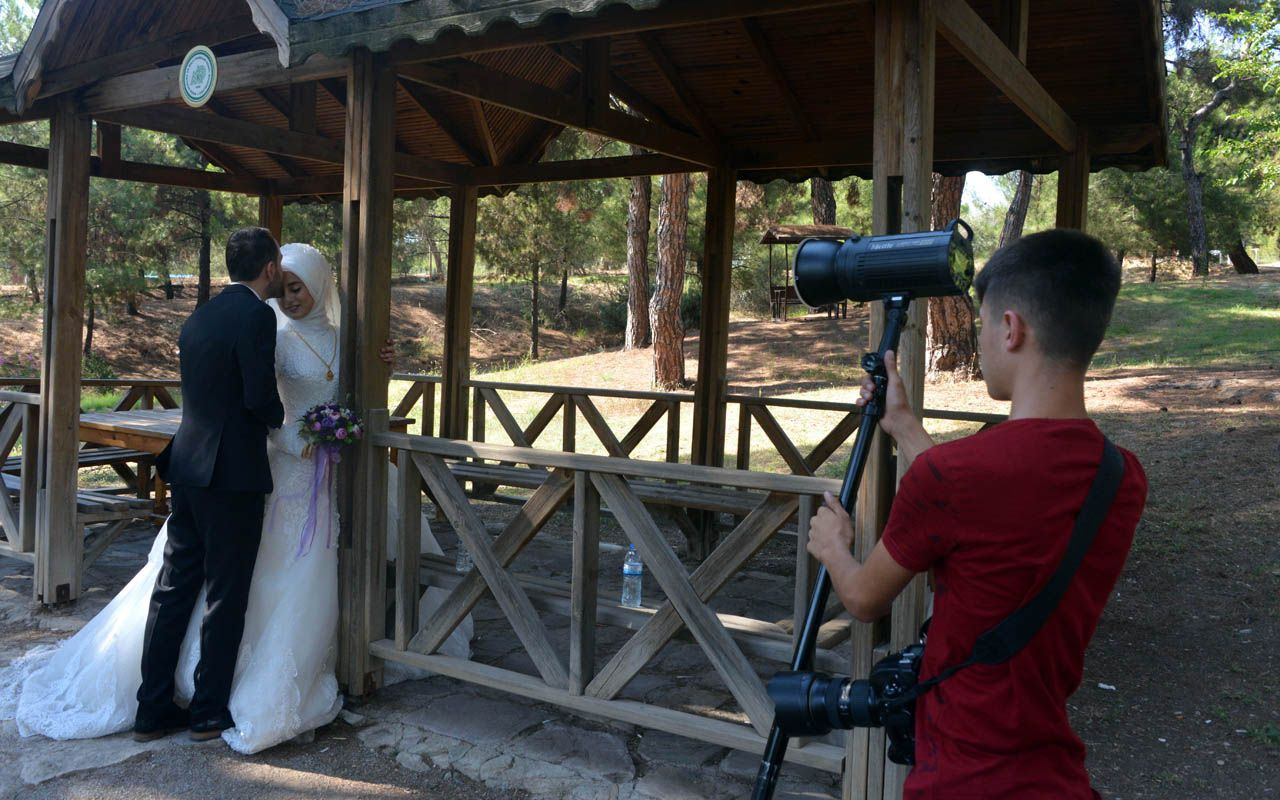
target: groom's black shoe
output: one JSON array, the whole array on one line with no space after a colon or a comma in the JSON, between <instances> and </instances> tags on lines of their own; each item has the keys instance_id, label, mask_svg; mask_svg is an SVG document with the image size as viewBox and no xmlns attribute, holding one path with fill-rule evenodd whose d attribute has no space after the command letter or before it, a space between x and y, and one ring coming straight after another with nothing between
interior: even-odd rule
<instances>
[{"instance_id":1,"label":"groom's black shoe","mask_svg":"<svg viewBox=\"0 0 1280 800\"><path fill-rule=\"evenodd\" d=\"M133 733L134 740L141 742L151 741L190 726L190 716L188 710L178 707L175 703L169 706L154 714L144 714L140 711L136 718Z\"/></svg>"},{"instance_id":2,"label":"groom's black shoe","mask_svg":"<svg viewBox=\"0 0 1280 800\"><path fill-rule=\"evenodd\" d=\"M234 727L234 722L229 715L219 716L190 723L190 738L194 741L208 741L219 737L223 731Z\"/></svg>"}]
</instances>

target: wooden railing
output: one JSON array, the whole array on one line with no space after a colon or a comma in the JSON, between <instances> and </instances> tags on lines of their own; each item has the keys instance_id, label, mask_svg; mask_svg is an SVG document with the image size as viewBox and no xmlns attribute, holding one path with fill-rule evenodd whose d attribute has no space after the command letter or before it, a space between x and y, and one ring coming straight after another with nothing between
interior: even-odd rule
<instances>
[{"instance_id":1,"label":"wooden railing","mask_svg":"<svg viewBox=\"0 0 1280 800\"><path fill-rule=\"evenodd\" d=\"M17 444L21 441L20 474L15 477L17 483L16 500L11 499L9 486L0 486L0 531L4 534L0 544L0 554L33 561L35 550L35 530L38 480L38 436L40 395L23 392L0 391L0 464L7 460Z\"/></svg>"},{"instance_id":2,"label":"wooden railing","mask_svg":"<svg viewBox=\"0 0 1280 800\"><path fill-rule=\"evenodd\" d=\"M813 572L804 544L815 497L838 488L838 481L812 477L754 472L378 432L367 438L369 463L385 463L388 448L399 463L397 495L400 512L394 586L394 637L366 643L371 655L566 707L739 749L761 752L774 710L749 655L786 665L791 655L794 635L775 623L717 613L708 603L799 510L802 532L796 546L794 619L803 614ZM688 629L709 665L736 700L747 721L742 724L648 703L619 699L619 692L684 628ZM739 492L754 503L713 552L690 573L680 562L644 498L665 491L681 494L681 503L696 503L701 491L713 505L724 492ZM444 656L435 652L487 592L492 594L535 667L538 677L496 666ZM606 507L637 550L666 599L656 607L630 610L597 595L601 506ZM546 473L522 507L494 538L464 492L454 471L478 462ZM516 573L511 566L558 510L571 504L573 516L570 584L557 583L546 576ZM452 574L452 561L420 554L422 489L426 489L473 557L475 568L463 576ZM842 746L814 743L788 750L787 759L837 773L844 769L845 751ZM624 625L636 632L606 663L597 665L596 623ZM430 620L417 620L418 599L425 584L452 589L448 598ZM567 652L556 648L539 612L559 613L571 620ZM847 673L851 664L820 639L819 668ZM868 665L873 653L854 655Z\"/></svg>"},{"instance_id":3,"label":"wooden railing","mask_svg":"<svg viewBox=\"0 0 1280 800\"><path fill-rule=\"evenodd\" d=\"M470 380L467 385L471 392L471 439L480 443L487 440L491 416L513 446L532 447L559 416L562 430L560 450L577 453L584 446L617 457L630 457L643 439L665 418L666 434L660 457L671 463L688 460L688 446L681 442L681 406L693 403L693 393L640 391ZM726 404L738 407L735 466L740 470L759 469L759 457L779 461L793 474L814 475L847 443L858 425L862 408L852 403L764 397L730 393L725 399ZM391 414L410 417L421 400L421 434L433 436L437 386L442 380L435 376L396 374L392 379L411 382L410 391ZM596 403L602 398L647 404L644 411L625 433L614 430ZM805 438L812 440L818 432L822 435L808 452L803 452L778 418L778 409L807 412ZM530 393L548 396L530 422L522 427L503 394ZM984 428L1005 419L1005 415L932 409L924 409L923 418L980 423ZM754 430L762 432L772 452L752 454ZM579 416L594 441L579 441ZM834 424L818 421L818 414L839 415Z\"/></svg>"},{"instance_id":4,"label":"wooden railing","mask_svg":"<svg viewBox=\"0 0 1280 800\"><path fill-rule=\"evenodd\" d=\"M125 379L82 379L81 384L82 388L122 391L123 395L113 408L112 411L122 411L136 408L151 409L157 406L167 409L176 408L180 405L169 390L182 387L180 380L171 379L127 378ZM23 392L39 395L40 385L39 379L10 378L12 379L0 379L0 386L17 387Z\"/></svg>"}]
</instances>

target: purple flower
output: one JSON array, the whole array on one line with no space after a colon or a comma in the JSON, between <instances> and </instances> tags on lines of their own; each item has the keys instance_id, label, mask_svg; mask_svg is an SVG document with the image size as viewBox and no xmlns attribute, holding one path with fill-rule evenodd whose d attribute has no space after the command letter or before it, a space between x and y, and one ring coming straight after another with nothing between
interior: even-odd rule
<instances>
[{"instance_id":1,"label":"purple flower","mask_svg":"<svg viewBox=\"0 0 1280 800\"><path fill-rule=\"evenodd\" d=\"M336 438L340 440L345 439L347 434L346 430L342 428L338 428L335 433Z\"/></svg>"},{"instance_id":2,"label":"purple flower","mask_svg":"<svg viewBox=\"0 0 1280 800\"><path fill-rule=\"evenodd\" d=\"M311 429L314 431L319 431L321 430L321 426L319 422L316 422L312 424Z\"/></svg>"}]
</instances>

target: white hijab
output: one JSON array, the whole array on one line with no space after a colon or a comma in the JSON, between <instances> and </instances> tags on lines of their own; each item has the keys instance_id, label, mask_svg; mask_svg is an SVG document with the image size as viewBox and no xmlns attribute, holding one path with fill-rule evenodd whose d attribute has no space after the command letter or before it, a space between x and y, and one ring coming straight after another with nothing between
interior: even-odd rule
<instances>
[{"instance_id":1,"label":"white hijab","mask_svg":"<svg viewBox=\"0 0 1280 800\"><path fill-rule=\"evenodd\" d=\"M307 288L315 302L308 314L303 319L293 319L284 314L277 300L273 299L269 301L277 317L278 328L291 327L310 339L329 340L332 336L330 329L337 330L340 319L340 301L332 269L323 255L315 248L307 244L289 243L280 247L282 270L295 274Z\"/></svg>"}]
</instances>

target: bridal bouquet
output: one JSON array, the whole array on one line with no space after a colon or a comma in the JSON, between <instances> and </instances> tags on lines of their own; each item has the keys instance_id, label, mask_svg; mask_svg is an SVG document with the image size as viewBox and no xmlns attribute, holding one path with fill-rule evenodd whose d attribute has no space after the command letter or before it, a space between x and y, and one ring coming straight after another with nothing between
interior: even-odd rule
<instances>
[{"instance_id":1,"label":"bridal bouquet","mask_svg":"<svg viewBox=\"0 0 1280 800\"><path fill-rule=\"evenodd\" d=\"M301 557L309 551L316 532L319 500L321 489L328 485L333 466L341 461L341 449L360 440L364 432L363 424L357 414L349 408L331 402L317 405L306 411L299 421L300 435L314 455L314 469L308 514L300 539L296 557ZM333 547L332 513L324 513L327 531L326 548Z\"/></svg>"},{"instance_id":2,"label":"bridal bouquet","mask_svg":"<svg viewBox=\"0 0 1280 800\"><path fill-rule=\"evenodd\" d=\"M300 432L303 439L318 450L326 448L337 449L344 445L351 445L363 436L363 425L357 414L350 409L331 402L317 405L308 410L300 419Z\"/></svg>"}]
</instances>

